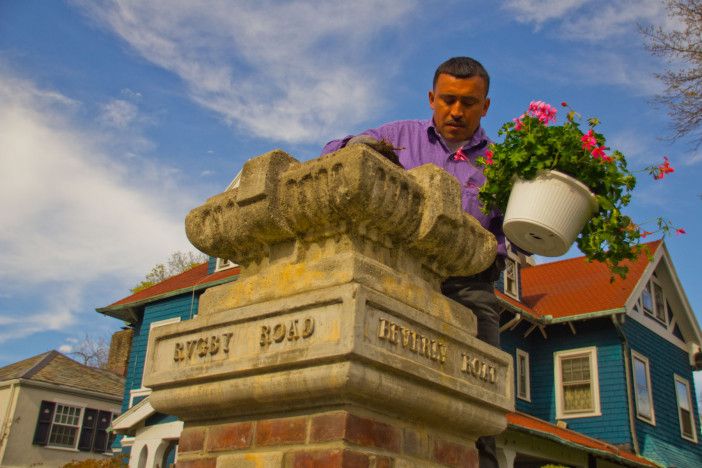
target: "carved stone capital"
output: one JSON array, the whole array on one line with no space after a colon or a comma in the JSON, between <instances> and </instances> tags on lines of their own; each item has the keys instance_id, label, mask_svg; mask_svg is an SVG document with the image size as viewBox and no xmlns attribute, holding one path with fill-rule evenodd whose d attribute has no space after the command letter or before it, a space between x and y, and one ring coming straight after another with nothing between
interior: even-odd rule
<instances>
[{"instance_id":1,"label":"carved stone capital","mask_svg":"<svg viewBox=\"0 0 702 468\"><path fill-rule=\"evenodd\" d=\"M367 263L378 263L401 275L421 278L436 288L448 276L467 276L480 272L490 265L496 255L496 239L472 217L462 211L460 186L455 178L434 165L427 165L407 171L391 163L364 145L355 145L302 164L278 149L248 161L244 166L239 187L210 198L204 205L191 211L186 220L186 232L192 244L205 253L234 261L242 266L241 279L268 272L272 267L279 272L291 265L304 265L308 269L324 262L326 270L335 260L342 263L351 255L363 257Z\"/></svg>"}]
</instances>

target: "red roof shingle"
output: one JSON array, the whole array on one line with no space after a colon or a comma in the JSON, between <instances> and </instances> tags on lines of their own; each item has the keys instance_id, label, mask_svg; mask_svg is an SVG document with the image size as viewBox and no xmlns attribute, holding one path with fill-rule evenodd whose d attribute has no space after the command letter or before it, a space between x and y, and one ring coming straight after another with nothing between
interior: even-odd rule
<instances>
[{"instance_id":1,"label":"red roof shingle","mask_svg":"<svg viewBox=\"0 0 702 468\"><path fill-rule=\"evenodd\" d=\"M189 270L174 276L143 290L139 291L112 304L107 307L112 307L145 301L145 300L171 292L213 282L240 274L240 268L236 267L208 274L208 263L204 263L196 266Z\"/></svg>"},{"instance_id":2,"label":"red roof shingle","mask_svg":"<svg viewBox=\"0 0 702 468\"><path fill-rule=\"evenodd\" d=\"M616 278L613 282L609 281L612 275L606 266L599 262L588 262L585 257L581 257L548 263L522 269L522 302L539 316L551 315L554 319L622 308L625 304L649 263L648 255L644 252L634 261L626 261L621 264L630 267L626 279ZM656 241L644 245L653 254L659 247L662 241Z\"/></svg>"}]
</instances>

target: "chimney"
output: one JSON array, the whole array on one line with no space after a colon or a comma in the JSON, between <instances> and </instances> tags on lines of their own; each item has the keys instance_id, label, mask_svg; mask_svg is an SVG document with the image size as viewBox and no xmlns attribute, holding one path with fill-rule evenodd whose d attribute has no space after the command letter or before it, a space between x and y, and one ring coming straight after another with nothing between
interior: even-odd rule
<instances>
[{"instance_id":1,"label":"chimney","mask_svg":"<svg viewBox=\"0 0 702 468\"><path fill-rule=\"evenodd\" d=\"M125 328L112 334L108 357L107 370L125 378L128 365L129 357L134 330L131 328Z\"/></svg>"}]
</instances>

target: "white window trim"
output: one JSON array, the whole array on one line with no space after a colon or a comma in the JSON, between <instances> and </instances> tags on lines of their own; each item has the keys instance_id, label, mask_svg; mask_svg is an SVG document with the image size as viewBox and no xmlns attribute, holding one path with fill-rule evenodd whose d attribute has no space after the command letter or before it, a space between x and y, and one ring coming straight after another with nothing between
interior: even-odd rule
<instances>
[{"instance_id":1,"label":"white window trim","mask_svg":"<svg viewBox=\"0 0 702 468\"><path fill-rule=\"evenodd\" d=\"M586 417L596 417L602 415L601 410L599 390L599 376L597 354L597 347L581 348L554 352L554 375L556 402L556 419L570 419ZM563 391L562 390L561 367L561 359L566 358L574 357L583 355L589 355L590 359L590 372L592 384L593 405L594 407L593 411L581 413L574 413L564 414L562 406Z\"/></svg>"},{"instance_id":2,"label":"white window trim","mask_svg":"<svg viewBox=\"0 0 702 468\"><path fill-rule=\"evenodd\" d=\"M146 352L144 355L144 364L143 368L141 381L139 389L135 389L130 391L130 408L133 400L131 395L134 391L137 395L135 396L147 395L151 393L151 389L143 385L145 375L147 370L146 363L146 359L149 355L150 351L151 340L148 339L151 335L153 329L162 326L174 323L177 323L181 321L181 317L173 317L168 319L152 322L149 327L149 333L147 337L147 344Z\"/></svg>"},{"instance_id":3,"label":"white window trim","mask_svg":"<svg viewBox=\"0 0 702 468\"><path fill-rule=\"evenodd\" d=\"M220 258L216 258L216 262L214 272L218 272L224 270L230 269L239 266L234 261L228 260Z\"/></svg>"},{"instance_id":4,"label":"white window trim","mask_svg":"<svg viewBox=\"0 0 702 468\"><path fill-rule=\"evenodd\" d=\"M519 299L520 292L519 283L519 261L515 259L508 255L505 261L511 261L514 265L514 272L515 278L514 277L515 288L515 292L508 291L507 286L507 267L503 272L503 289L505 294L515 299Z\"/></svg>"},{"instance_id":5,"label":"white window trim","mask_svg":"<svg viewBox=\"0 0 702 468\"><path fill-rule=\"evenodd\" d=\"M692 400L692 396L690 388L689 381L678 374L674 374L674 387L676 402L676 407L678 414L679 425L681 438L694 443L698 442L696 425L695 421L696 417ZM683 431L682 421L680 415L680 404L675 386L678 382L684 384L687 390L688 402L690 410L690 415L693 437L691 438L684 434Z\"/></svg>"},{"instance_id":6,"label":"white window trim","mask_svg":"<svg viewBox=\"0 0 702 468\"><path fill-rule=\"evenodd\" d=\"M530 368L530 364L529 353L518 348L516 350L516 370L517 380L516 384L517 390L517 398L526 401L531 402ZM521 388L520 383L521 381L519 373L520 368L519 363L519 357L523 357L525 361L525 366L526 374L525 379L526 387L524 392L525 396L520 396L520 392Z\"/></svg>"},{"instance_id":7,"label":"white window trim","mask_svg":"<svg viewBox=\"0 0 702 468\"><path fill-rule=\"evenodd\" d=\"M80 405L72 404L56 401L54 401L55 405L50 427L49 425L48 439L46 448L78 452L77 446L79 441L82 429L85 407ZM55 419L58 412L58 406L60 405L66 407L71 407L80 409L79 410L77 430L73 446L72 447L61 445L51 445L50 441L52 432L55 424Z\"/></svg>"},{"instance_id":8,"label":"white window trim","mask_svg":"<svg viewBox=\"0 0 702 468\"><path fill-rule=\"evenodd\" d=\"M634 397L636 408L636 415L638 419L654 426L656 425L655 414L655 409L654 405L652 384L650 374L650 364L649 359L637 352L633 350L631 352L632 364L631 369L634 386ZM651 410L651 418L649 419L639 414L638 405L638 401L636 397L636 375L634 363L635 358L644 363L646 371L646 376L648 392L649 403Z\"/></svg>"}]
</instances>

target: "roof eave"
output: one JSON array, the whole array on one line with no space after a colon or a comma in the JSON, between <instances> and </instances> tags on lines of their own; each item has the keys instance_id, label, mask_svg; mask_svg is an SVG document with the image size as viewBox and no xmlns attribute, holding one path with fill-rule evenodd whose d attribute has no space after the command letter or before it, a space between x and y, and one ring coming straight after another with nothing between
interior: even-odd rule
<instances>
[{"instance_id":1,"label":"roof eave","mask_svg":"<svg viewBox=\"0 0 702 468\"><path fill-rule=\"evenodd\" d=\"M509 422L509 428L532 435L555 441L561 444L605 458L621 463L627 466L636 467L657 466L652 464L650 465L636 462L632 460L622 457L617 454L587 446L563 439L554 434L530 428Z\"/></svg>"},{"instance_id":2,"label":"roof eave","mask_svg":"<svg viewBox=\"0 0 702 468\"><path fill-rule=\"evenodd\" d=\"M180 295L223 284L233 281L238 278L238 274L216 280L203 283L199 283L191 286L170 291L160 294L148 297L144 299L124 304L112 305L94 309L99 313L120 319L132 323L138 321L138 313L143 307L150 303Z\"/></svg>"}]
</instances>

